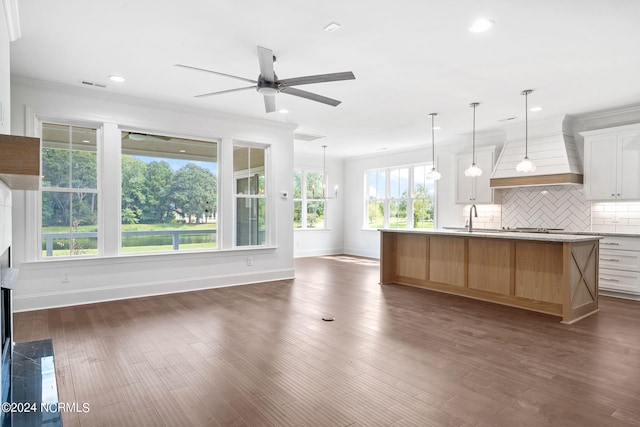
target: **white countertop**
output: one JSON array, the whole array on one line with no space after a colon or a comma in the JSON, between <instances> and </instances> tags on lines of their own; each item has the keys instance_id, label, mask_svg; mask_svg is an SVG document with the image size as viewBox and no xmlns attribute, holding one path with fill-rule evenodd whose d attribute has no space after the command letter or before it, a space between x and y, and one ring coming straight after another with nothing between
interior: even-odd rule
<instances>
[{"instance_id":1,"label":"white countertop","mask_svg":"<svg viewBox=\"0 0 640 427\"><path fill-rule=\"evenodd\" d=\"M380 232L386 232L416 234L439 235L458 236L462 237L483 238L509 239L514 240L525 240L555 242L579 242L595 240L603 239L602 235L591 234L587 235L583 234L567 234L545 233L509 232L496 230L496 231L479 230L471 232L464 230L442 229L379 229Z\"/></svg>"}]
</instances>

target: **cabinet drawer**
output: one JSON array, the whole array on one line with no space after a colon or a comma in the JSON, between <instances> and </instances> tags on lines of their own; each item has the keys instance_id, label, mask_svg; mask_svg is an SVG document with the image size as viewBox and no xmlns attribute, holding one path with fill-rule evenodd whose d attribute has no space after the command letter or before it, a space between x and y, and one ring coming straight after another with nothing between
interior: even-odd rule
<instances>
[{"instance_id":1,"label":"cabinet drawer","mask_svg":"<svg viewBox=\"0 0 640 427\"><path fill-rule=\"evenodd\" d=\"M612 290L640 294L640 273L636 272L628 272L601 268L599 271L599 288L605 290Z\"/></svg>"},{"instance_id":2,"label":"cabinet drawer","mask_svg":"<svg viewBox=\"0 0 640 427\"><path fill-rule=\"evenodd\" d=\"M600 268L604 268L620 270L628 270L640 272L640 252L636 251L600 249L599 256L599 264Z\"/></svg>"},{"instance_id":3,"label":"cabinet drawer","mask_svg":"<svg viewBox=\"0 0 640 427\"><path fill-rule=\"evenodd\" d=\"M600 250L608 249L640 251L640 237L626 237L606 236L600 240Z\"/></svg>"}]
</instances>

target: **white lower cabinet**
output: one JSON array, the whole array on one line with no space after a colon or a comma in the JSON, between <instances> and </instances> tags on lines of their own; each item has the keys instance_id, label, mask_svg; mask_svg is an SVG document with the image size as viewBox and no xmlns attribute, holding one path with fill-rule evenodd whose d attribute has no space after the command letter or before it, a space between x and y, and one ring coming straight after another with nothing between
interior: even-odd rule
<instances>
[{"instance_id":1,"label":"white lower cabinet","mask_svg":"<svg viewBox=\"0 0 640 427\"><path fill-rule=\"evenodd\" d=\"M599 289L640 295L640 237L628 237L606 236L600 241L599 262Z\"/></svg>"}]
</instances>

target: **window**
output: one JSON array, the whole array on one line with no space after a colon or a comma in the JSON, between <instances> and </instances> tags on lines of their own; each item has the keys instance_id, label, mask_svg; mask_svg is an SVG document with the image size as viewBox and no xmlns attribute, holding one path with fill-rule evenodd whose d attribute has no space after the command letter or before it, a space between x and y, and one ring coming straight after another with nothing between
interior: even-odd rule
<instances>
[{"instance_id":1,"label":"window","mask_svg":"<svg viewBox=\"0 0 640 427\"><path fill-rule=\"evenodd\" d=\"M407 228L407 209L409 196L408 192L409 186L409 169L406 168L389 169L389 212L388 216L389 228Z\"/></svg>"},{"instance_id":2,"label":"window","mask_svg":"<svg viewBox=\"0 0 640 427\"><path fill-rule=\"evenodd\" d=\"M123 131L122 136L121 191L121 226L122 240L121 249L123 253L181 250L213 249L217 247L217 142L211 142Z\"/></svg>"},{"instance_id":3,"label":"window","mask_svg":"<svg viewBox=\"0 0 640 427\"><path fill-rule=\"evenodd\" d=\"M374 171L366 172L367 192L368 196L367 209L367 222L364 227L376 229L384 227L386 191L386 170L378 170Z\"/></svg>"},{"instance_id":4,"label":"window","mask_svg":"<svg viewBox=\"0 0 640 427\"><path fill-rule=\"evenodd\" d=\"M434 181L427 179L427 175L431 170L431 166L423 165L413 167L413 183L412 196L413 228L434 228L434 198L435 188Z\"/></svg>"},{"instance_id":5,"label":"window","mask_svg":"<svg viewBox=\"0 0 640 427\"><path fill-rule=\"evenodd\" d=\"M364 227L369 229L388 228L434 228L434 194L435 188L434 181L425 177L432 167L428 165L416 165L418 166L377 169L365 172L365 181L367 198L366 203L366 218Z\"/></svg>"},{"instance_id":6,"label":"window","mask_svg":"<svg viewBox=\"0 0 640 427\"><path fill-rule=\"evenodd\" d=\"M93 128L50 123L42 123L42 148L41 152L42 170L41 215L42 250L43 257L97 255L98 251L98 205L99 193L98 186L97 129Z\"/></svg>"},{"instance_id":7,"label":"window","mask_svg":"<svg viewBox=\"0 0 640 427\"><path fill-rule=\"evenodd\" d=\"M266 244L267 205L266 176L265 168L267 148L235 145L233 151L234 182L236 203L236 246L260 246Z\"/></svg>"},{"instance_id":8,"label":"window","mask_svg":"<svg viewBox=\"0 0 640 427\"><path fill-rule=\"evenodd\" d=\"M325 215L325 178L323 172L312 172L299 170L294 172L294 229L322 229L326 228Z\"/></svg>"}]
</instances>

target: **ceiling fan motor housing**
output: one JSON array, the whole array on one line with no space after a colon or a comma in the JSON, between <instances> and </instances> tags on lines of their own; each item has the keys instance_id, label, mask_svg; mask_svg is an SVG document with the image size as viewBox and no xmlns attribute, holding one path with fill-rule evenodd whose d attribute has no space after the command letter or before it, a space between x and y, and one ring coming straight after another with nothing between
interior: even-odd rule
<instances>
[{"instance_id":1,"label":"ceiling fan motor housing","mask_svg":"<svg viewBox=\"0 0 640 427\"><path fill-rule=\"evenodd\" d=\"M256 89L260 94L270 96L274 96L278 91L278 85L274 82L270 82L263 79L262 76L259 76L257 85Z\"/></svg>"}]
</instances>

